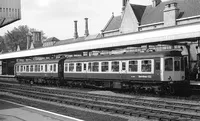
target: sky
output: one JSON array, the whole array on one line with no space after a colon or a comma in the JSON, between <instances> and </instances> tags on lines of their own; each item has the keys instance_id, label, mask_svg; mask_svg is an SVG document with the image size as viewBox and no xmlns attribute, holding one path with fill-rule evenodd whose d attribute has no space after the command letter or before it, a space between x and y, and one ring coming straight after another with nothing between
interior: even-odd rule
<instances>
[{"instance_id":1,"label":"sky","mask_svg":"<svg viewBox=\"0 0 200 121\"><path fill-rule=\"evenodd\" d=\"M21 0L22 14L22 19L16 22L4 27L0 29L0 36L3 36L7 30L11 31L14 27L18 27L20 25L26 25L31 28L34 28L39 31L43 31L48 38L51 37L55 37L61 40L63 40L68 38L72 38L74 34L74 20L78 20L78 32L79 36L83 36L84 35L85 27L85 22L84 18L89 18L89 31L90 35L99 33L105 26L110 18L112 14L113 11L115 16L117 16L121 14L122 2L122 0ZM129 0L131 4L135 4L150 5L152 1L153 0ZM167 0L162 0L165 1Z\"/></svg>"}]
</instances>

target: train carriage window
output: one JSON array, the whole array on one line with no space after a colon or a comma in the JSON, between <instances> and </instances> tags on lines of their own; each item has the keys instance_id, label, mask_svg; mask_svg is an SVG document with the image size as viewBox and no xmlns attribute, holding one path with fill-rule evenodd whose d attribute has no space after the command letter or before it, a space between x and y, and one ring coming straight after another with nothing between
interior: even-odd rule
<instances>
[{"instance_id":1,"label":"train carriage window","mask_svg":"<svg viewBox=\"0 0 200 121\"><path fill-rule=\"evenodd\" d=\"M151 72L152 70L151 64L152 64L151 60L142 60L141 62L142 66L141 64L142 67L141 68L142 70L140 71L145 72Z\"/></svg>"},{"instance_id":2,"label":"train carriage window","mask_svg":"<svg viewBox=\"0 0 200 121\"><path fill-rule=\"evenodd\" d=\"M27 65L26 68L26 72L29 72L29 65Z\"/></svg>"},{"instance_id":3,"label":"train carriage window","mask_svg":"<svg viewBox=\"0 0 200 121\"><path fill-rule=\"evenodd\" d=\"M126 71L126 62L122 62L122 71Z\"/></svg>"},{"instance_id":4,"label":"train carriage window","mask_svg":"<svg viewBox=\"0 0 200 121\"><path fill-rule=\"evenodd\" d=\"M31 65L30 68L30 72L33 72L33 65Z\"/></svg>"},{"instance_id":5,"label":"train carriage window","mask_svg":"<svg viewBox=\"0 0 200 121\"><path fill-rule=\"evenodd\" d=\"M109 70L109 62L102 62L101 65L101 71L104 72L108 72Z\"/></svg>"},{"instance_id":6,"label":"train carriage window","mask_svg":"<svg viewBox=\"0 0 200 121\"><path fill-rule=\"evenodd\" d=\"M48 71L48 67L46 63L45 65L45 72L47 72Z\"/></svg>"},{"instance_id":7,"label":"train carriage window","mask_svg":"<svg viewBox=\"0 0 200 121\"><path fill-rule=\"evenodd\" d=\"M68 72L68 63L65 63L65 72Z\"/></svg>"},{"instance_id":8,"label":"train carriage window","mask_svg":"<svg viewBox=\"0 0 200 121\"><path fill-rule=\"evenodd\" d=\"M43 65L40 65L40 69L42 73L43 71Z\"/></svg>"},{"instance_id":9,"label":"train carriage window","mask_svg":"<svg viewBox=\"0 0 200 121\"><path fill-rule=\"evenodd\" d=\"M40 72L40 65L37 65L37 71Z\"/></svg>"},{"instance_id":10,"label":"train carriage window","mask_svg":"<svg viewBox=\"0 0 200 121\"><path fill-rule=\"evenodd\" d=\"M83 65L83 70L86 71L87 69L87 64L85 62Z\"/></svg>"},{"instance_id":11,"label":"train carriage window","mask_svg":"<svg viewBox=\"0 0 200 121\"><path fill-rule=\"evenodd\" d=\"M16 71L19 72L19 66L16 66Z\"/></svg>"},{"instance_id":12,"label":"train carriage window","mask_svg":"<svg viewBox=\"0 0 200 121\"><path fill-rule=\"evenodd\" d=\"M99 62L94 62L92 65L92 71L95 72L99 72Z\"/></svg>"},{"instance_id":13,"label":"train carriage window","mask_svg":"<svg viewBox=\"0 0 200 121\"><path fill-rule=\"evenodd\" d=\"M35 72L37 72L37 65L35 65Z\"/></svg>"},{"instance_id":14,"label":"train carriage window","mask_svg":"<svg viewBox=\"0 0 200 121\"><path fill-rule=\"evenodd\" d=\"M115 62L111 62L111 68L112 72L119 72L119 62L117 61L113 61Z\"/></svg>"},{"instance_id":15,"label":"train carriage window","mask_svg":"<svg viewBox=\"0 0 200 121\"><path fill-rule=\"evenodd\" d=\"M23 72L23 66L20 66L20 72Z\"/></svg>"},{"instance_id":16,"label":"train carriage window","mask_svg":"<svg viewBox=\"0 0 200 121\"><path fill-rule=\"evenodd\" d=\"M165 71L173 71L173 58L166 58L165 61Z\"/></svg>"},{"instance_id":17,"label":"train carriage window","mask_svg":"<svg viewBox=\"0 0 200 121\"><path fill-rule=\"evenodd\" d=\"M74 70L74 63L70 63L69 66L69 72L73 72Z\"/></svg>"},{"instance_id":18,"label":"train carriage window","mask_svg":"<svg viewBox=\"0 0 200 121\"><path fill-rule=\"evenodd\" d=\"M91 71L92 69L92 63L88 63L88 71Z\"/></svg>"},{"instance_id":19,"label":"train carriage window","mask_svg":"<svg viewBox=\"0 0 200 121\"><path fill-rule=\"evenodd\" d=\"M56 64L54 64L54 72L56 72Z\"/></svg>"},{"instance_id":20,"label":"train carriage window","mask_svg":"<svg viewBox=\"0 0 200 121\"><path fill-rule=\"evenodd\" d=\"M82 70L82 63L76 63L76 70L77 72L81 72Z\"/></svg>"},{"instance_id":21,"label":"train carriage window","mask_svg":"<svg viewBox=\"0 0 200 121\"><path fill-rule=\"evenodd\" d=\"M180 61L179 60L175 60L174 63L174 70L176 71L180 71Z\"/></svg>"},{"instance_id":22,"label":"train carriage window","mask_svg":"<svg viewBox=\"0 0 200 121\"><path fill-rule=\"evenodd\" d=\"M54 71L53 70L53 65L50 65L50 72Z\"/></svg>"},{"instance_id":23,"label":"train carriage window","mask_svg":"<svg viewBox=\"0 0 200 121\"><path fill-rule=\"evenodd\" d=\"M23 72L27 71L26 70L26 66L24 64L23 68Z\"/></svg>"},{"instance_id":24,"label":"train carriage window","mask_svg":"<svg viewBox=\"0 0 200 121\"><path fill-rule=\"evenodd\" d=\"M129 72L137 72L138 70L138 61L129 61Z\"/></svg>"}]
</instances>

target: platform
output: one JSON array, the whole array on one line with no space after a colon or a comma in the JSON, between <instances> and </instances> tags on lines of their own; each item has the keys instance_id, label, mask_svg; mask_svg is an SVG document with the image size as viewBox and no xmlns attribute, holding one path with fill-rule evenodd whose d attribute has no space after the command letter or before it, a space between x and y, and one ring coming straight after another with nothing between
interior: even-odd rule
<instances>
[{"instance_id":1,"label":"platform","mask_svg":"<svg viewBox=\"0 0 200 121\"><path fill-rule=\"evenodd\" d=\"M71 117L66 116L51 112L35 108L23 105L0 99L0 121L84 121L82 120Z\"/></svg>"}]
</instances>

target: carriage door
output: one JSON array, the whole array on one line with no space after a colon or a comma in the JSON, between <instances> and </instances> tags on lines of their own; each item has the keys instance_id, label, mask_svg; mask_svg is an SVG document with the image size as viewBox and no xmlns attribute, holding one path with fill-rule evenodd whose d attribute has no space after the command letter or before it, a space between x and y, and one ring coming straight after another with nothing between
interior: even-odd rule
<instances>
[{"instance_id":1,"label":"carriage door","mask_svg":"<svg viewBox=\"0 0 200 121\"><path fill-rule=\"evenodd\" d=\"M121 80L123 81L127 79L126 76L127 78L127 61L121 61L121 67L120 65L121 71Z\"/></svg>"},{"instance_id":2,"label":"carriage door","mask_svg":"<svg viewBox=\"0 0 200 121\"><path fill-rule=\"evenodd\" d=\"M64 79L64 60L61 60L58 64L58 75L59 79Z\"/></svg>"},{"instance_id":3,"label":"carriage door","mask_svg":"<svg viewBox=\"0 0 200 121\"><path fill-rule=\"evenodd\" d=\"M87 80L87 63L85 61L83 64L83 70L82 68L84 76Z\"/></svg>"}]
</instances>

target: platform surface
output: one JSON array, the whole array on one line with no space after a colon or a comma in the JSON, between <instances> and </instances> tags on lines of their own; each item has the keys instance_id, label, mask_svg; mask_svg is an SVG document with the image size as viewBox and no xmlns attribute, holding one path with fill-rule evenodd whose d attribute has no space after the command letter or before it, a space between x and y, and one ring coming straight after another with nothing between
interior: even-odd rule
<instances>
[{"instance_id":1,"label":"platform surface","mask_svg":"<svg viewBox=\"0 0 200 121\"><path fill-rule=\"evenodd\" d=\"M7 101L3 100L0 99L0 121L84 121L75 118L62 115L54 113L39 109L27 106L22 105Z\"/></svg>"}]
</instances>

